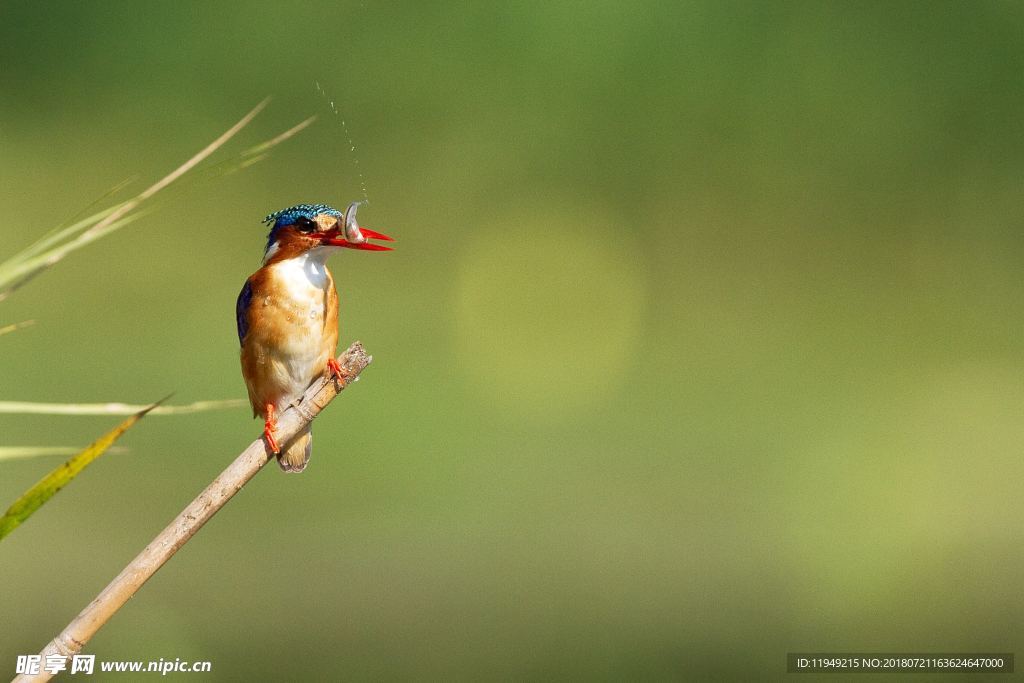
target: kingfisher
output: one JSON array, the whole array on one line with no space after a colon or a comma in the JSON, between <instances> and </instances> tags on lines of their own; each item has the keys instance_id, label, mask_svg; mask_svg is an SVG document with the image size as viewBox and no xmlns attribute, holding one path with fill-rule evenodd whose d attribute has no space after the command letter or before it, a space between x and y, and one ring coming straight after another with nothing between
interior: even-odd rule
<instances>
[{"instance_id":1,"label":"kingfisher","mask_svg":"<svg viewBox=\"0 0 1024 683\"><path fill-rule=\"evenodd\" d=\"M308 424L283 450L276 439L276 417L290 404L297 402L315 379L326 375L344 382L344 372L335 359L338 336L338 297L332 275L325 265L328 257L341 248L372 251L389 251L391 247L367 242L368 238L393 242L391 237L359 226L356 219L357 209L362 202L354 202L343 213L325 204L299 204L268 215L262 220L270 229L261 267L247 279L235 303L242 373L254 414L264 419L264 439L285 472L302 472L311 455L312 437Z\"/></svg>"}]
</instances>

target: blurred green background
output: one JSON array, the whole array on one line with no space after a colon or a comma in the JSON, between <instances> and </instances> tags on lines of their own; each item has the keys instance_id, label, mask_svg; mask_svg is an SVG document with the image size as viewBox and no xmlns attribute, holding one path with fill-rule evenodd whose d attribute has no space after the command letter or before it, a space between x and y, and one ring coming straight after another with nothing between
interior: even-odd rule
<instances>
[{"instance_id":1,"label":"blurred green background","mask_svg":"<svg viewBox=\"0 0 1024 683\"><path fill-rule=\"evenodd\" d=\"M233 310L236 294L262 256L265 214L300 201L344 205L368 192L361 222L399 238L394 254L342 253L330 262L342 296L341 345L360 338L377 360L360 382L317 421L313 462L302 477L262 472L88 644L100 659L212 660L211 680L550 679L781 679L787 650L1015 651L1022 643L1022 513L1024 248L1024 8L1013 2L290 3L112 2L42 4L9 0L0 5L0 256L6 257L130 176L137 192L199 150L268 94L274 101L219 159L316 114L318 122L258 165L165 202L157 213L67 259L0 305L0 324L34 317L37 325L0 338L0 399L84 402L244 398ZM121 441L131 453L107 455L0 545L0 676L55 635L261 429L245 408L196 416L147 418ZM120 419L0 416L4 445L85 445ZM61 460L46 458L0 463L0 508Z\"/></svg>"}]
</instances>

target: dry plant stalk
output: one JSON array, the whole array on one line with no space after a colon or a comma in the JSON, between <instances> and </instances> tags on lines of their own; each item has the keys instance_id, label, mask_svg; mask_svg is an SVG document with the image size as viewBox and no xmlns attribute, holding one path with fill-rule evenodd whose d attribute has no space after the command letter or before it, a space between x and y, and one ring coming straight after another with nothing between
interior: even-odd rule
<instances>
[{"instance_id":1,"label":"dry plant stalk","mask_svg":"<svg viewBox=\"0 0 1024 683\"><path fill-rule=\"evenodd\" d=\"M14 274L4 290L0 292L0 302L49 267L53 266L74 250L118 228L125 222L134 219L129 214L141 204L185 174L212 154L252 121L270 101L267 97L233 126L183 164L132 199L122 204L94 225L76 237L68 241L59 249L51 250L50 255L40 263L28 262L14 265ZM270 142L277 143L305 127L308 123L304 122Z\"/></svg>"},{"instance_id":2,"label":"dry plant stalk","mask_svg":"<svg viewBox=\"0 0 1024 683\"><path fill-rule=\"evenodd\" d=\"M147 415L174 415L189 414L221 409L236 408L249 405L248 399L215 400L197 401L190 404L169 406L160 405L155 408L151 405L127 404L118 402L98 403L50 403L11 401L0 401L0 414L27 414L81 416L110 415L133 415L144 410L148 410Z\"/></svg>"},{"instance_id":3,"label":"dry plant stalk","mask_svg":"<svg viewBox=\"0 0 1024 683\"><path fill-rule=\"evenodd\" d=\"M135 558L108 585L64 630L41 651L42 663L46 663L48 655L62 655L66 661L79 652L89 640L140 588L170 558L273 457L262 438L251 444L208 486ZM326 378L314 383L306 392L299 403L291 406L280 415L276 425L279 443L283 446L320 413L349 383L353 382L372 360L359 342L355 342L337 359L345 375L345 382ZM13 683L24 683L50 680L53 675L41 668L38 676L18 675Z\"/></svg>"}]
</instances>

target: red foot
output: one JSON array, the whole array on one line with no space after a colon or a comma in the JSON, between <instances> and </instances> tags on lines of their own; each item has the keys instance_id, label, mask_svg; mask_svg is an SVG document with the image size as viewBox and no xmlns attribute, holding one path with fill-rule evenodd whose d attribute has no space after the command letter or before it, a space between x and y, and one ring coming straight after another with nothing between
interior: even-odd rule
<instances>
[{"instance_id":1,"label":"red foot","mask_svg":"<svg viewBox=\"0 0 1024 683\"><path fill-rule=\"evenodd\" d=\"M327 366L331 377L332 377L338 380L344 385L347 375L343 370L338 362L335 358L330 358L327 362Z\"/></svg>"},{"instance_id":2,"label":"red foot","mask_svg":"<svg viewBox=\"0 0 1024 683\"><path fill-rule=\"evenodd\" d=\"M275 417L275 410L273 404L266 404L266 411L265 427L263 435L268 445L274 454L278 454L281 450L274 437L274 433L277 429Z\"/></svg>"}]
</instances>

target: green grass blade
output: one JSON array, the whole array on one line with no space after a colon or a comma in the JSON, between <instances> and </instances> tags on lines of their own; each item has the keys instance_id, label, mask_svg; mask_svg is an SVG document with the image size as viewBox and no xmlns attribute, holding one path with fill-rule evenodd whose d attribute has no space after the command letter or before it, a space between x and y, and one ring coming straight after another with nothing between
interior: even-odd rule
<instances>
[{"instance_id":1,"label":"green grass blade","mask_svg":"<svg viewBox=\"0 0 1024 683\"><path fill-rule=\"evenodd\" d=\"M108 213L72 239L51 248L45 248L38 243L30 246L27 251L34 254L26 259L24 254L19 254L0 265L0 302L8 297L13 291L27 282L44 270L54 265L69 253L122 226L139 215L135 211L140 204L176 181L198 165L222 146L250 122L266 105L269 100L264 100L224 133L173 171L133 198L116 206ZM65 234L90 221L91 217L57 233ZM55 236L44 237L44 242L51 243Z\"/></svg>"},{"instance_id":2,"label":"green grass blade","mask_svg":"<svg viewBox=\"0 0 1024 683\"><path fill-rule=\"evenodd\" d=\"M268 158L272 149L308 127L317 120L314 115L271 139L244 150L232 157L208 164L203 167L195 169L188 177L161 193L159 200L153 200L156 207L179 202L183 196L203 184L232 174L245 169Z\"/></svg>"},{"instance_id":3,"label":"green grass blade","mask_svg":"<svg viewBox=\"0 0 1024 683\"><path fill-rule=\"evenodd\" d=\"M88 465L101 455L126 431L142 418L151 408L147 408L130 417L63 464L49 473L20 497L0 519L0 541L29 517L75 477Z\"/></svg>"},{"instance_id":4,"label":"green grass blade","mask_svg":"<svg viewBox=\"0 0 1024 683\"><path fill-rule=\"evenodd\" d=\"M143 210L104 226L100 231L96 231L96 225L89 227L87 231L68 241L28 258L21 254L0 265L0 301L4 300L14 291L62 259L69 253L92 242L106 234L140 218L146 214Z\"/></svg>"},{"instance_id":5,"label":"green grass blade","mask_svg":"<svg viewBox=\"0 0 1024 683\"><path fill-rule=\"evenodd\" d=\"M55 226L41 237L39 241L47 239L59 232L63 231L69 227L74 223L79 223L90 220L90 218L82 218L115 196L130 185L138 180L137 176L127 178L118 183L96 198L62 223ZM109 212L110 209L116 210L119 204L116 204L109 209L104 211Z\"/></svg>"},{"instance_id":6,"label":"green grass blade","mask_svg":"<svg viewBox=\"0 0 1024 683\"><path fill-rule=\"evenodd\" d=\"M274 147L302 131L316 121L317 116L311 116L303 121L273 138L243 151L241 155L244 157L266 153Z\"/></svg>"},{"instance_id":7,"label":"green grass blade","mask_svg":"<svg viewBox=\"0 0 1024 683\"><path fill-rule=\"evenodd\" d=\"M59 243L67 241L77 234L85 231L120 208L124 202L122 202L90 215L66 226L58 226L27 247L23 250L6 261L2 266L6 266L13 262L37 255Z\"/></svg>"},{"instance_id":8,"label":"green grass blade","mask_svg":"<svg viewBox=\"0 0 1024 683\"><path fill-rule=\"evenodd\" d=\"M270 149L289 139L312 124L316 117L310 117L273 138L243 151L235 157L213 165L207 169L197 168L203 161L249 123L266 105L266 99L217 139L168 175L133 198L93 214L66 227L58 226L25 249L0 264L0 302L9 297L12 292L64 258L68 254L124 226L143 215L138 209L139 205L173 184L191 171L199 171L194 179L199 181L232 173L247 167L265 158ZM123 188L123 183L106 194L110 196Z\"/></svg>"}]
</instances>

